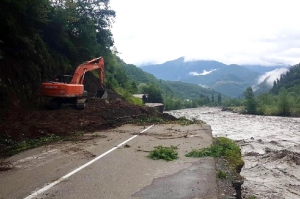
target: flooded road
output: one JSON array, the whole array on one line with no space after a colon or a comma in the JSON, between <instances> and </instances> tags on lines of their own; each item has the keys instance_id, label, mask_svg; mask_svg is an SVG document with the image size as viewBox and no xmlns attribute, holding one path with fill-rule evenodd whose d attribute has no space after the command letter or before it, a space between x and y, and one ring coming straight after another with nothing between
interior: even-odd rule
<instances>
[{"instance_id":1,"label":"flooded road","mask_svg":"<svg viewBox=\"0 0 300 199\"><path fill-rule=\"evenodd\" d=\"M205 108L187 109L167 112L176 117L184 116L189 119L199 119L211 125L213 135L216 137L224 136L236 141L241 146L243 157L245 164L241 174L245 179L243 186L243 194L250 196L255 196L258 198L274 198L279 199L283 198L296 199L300 198L300 118L275 117L265 116L242 115L234 113L221 111L221 109L204 107Z\"/></svg>"}]
</instances>

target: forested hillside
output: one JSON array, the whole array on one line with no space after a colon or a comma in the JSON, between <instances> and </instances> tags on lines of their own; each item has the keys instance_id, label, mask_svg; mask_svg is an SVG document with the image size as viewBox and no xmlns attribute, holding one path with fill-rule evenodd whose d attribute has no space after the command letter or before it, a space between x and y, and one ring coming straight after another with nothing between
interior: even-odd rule
<instances>
[{"instance_id":1,"label":"forested hillside","mask_svg":"<svg viewBox=\"0 0 300 199\"><path fill-rule=\"evenodd\" d=\"M296 95L300 96L300 64L299 64L290 68L288 72L285 74L281 75L281 77L275 81L274 82L273 87L270 92L276 94L278 94L280 90L280 89L285 88L289 92L294 94L292 95Z\"/></svg>"},{"instance_id":2,"label":"forested hillside","mask_svg":"<svg viewBox=\"0 0 300 199\"><path fill-rule=\"evenodd\" d=\"M246 113L255 114L267 115L290 116L295 116L300 117L300 66L299 64L289 68L289 70L286 74L282 74L280 78L275 81L271 90L267 93L261 93L255 96L253 91L251 87L249 87L244 91L244 95L245 99L239 103L244 106Z\"/></svg>"},{"instance_id":3,"label":"forested hillside","mask_svg":"<svg viewBox=\"0 0 300 199\"><path fill-rule=\"evenodd\" d=\"M93 0L89 1L81 0L76 1L62 0L25 0L21 1L15 0L2 0L0 4L0 20L1 24L0 39L0 114L10 109L19 108L37 108L44 103L44 99L39 95L41 82L52 80L54 76L63 74L72 75L79 64L100 56L104 57L105 63L105 86L117 92L133 103L134 99L129 100L133 93L152 93L152 102L164 102L167 109L175 109L189 107L194 107L205 104L219 105L214 97L217 93L192 84L159 80L133 65L128 65L116 55L113 36L110 29L113 24L116 13L110 9L108 0ZM100 85L96 72L92 71L86 75L84 84L87 91L93 91Z\"/></svg>"},{"instance_id":4,"label":"forested hillside","mask_svg":"<svg viewBox=\"0 0 300 199\"><path fill-rule=\"evenodd\" d=\"M116 57L113 53L112 49L114 42L110 28L113 23L115 12L111 10L108 4L108 0L93 0L89 1L81 0L75 1L63 0L59 1L53 0L2 0L0 3L0 22L1 26L0 37L0 91L1 111L12 106L33 107L40 103L42 99L39 96L39 89L42 81L49 80L57 74L67 74L72 75L78 65L93 58L101 56L105 58L105 84L111 88L126 87L130 90L132 85L129 80L120 68Z\"/></svg>"},{"instance_id":5,"label":"forested hillside","mask_svg":"<svg viewBox=\"0 0 300 199\"><path fill-rule=\"evenodd\" d=\"M190 108L204 105L221 105L221 98L228 99L228 97L223 96L219 93L213 90L204 88L195 84L186 83L178 81L170 81L160 80L156 79L153 75L143 71L142 69L138 68L134 65L123 63L121 68L124 68L126 74L134 80L137 84L138 92L142 93L144 92L149 93L143 88L147 85L153 89L158 88L161 94L163 99L163 103L164 103L167 110L172 109L186 108ZM219 102L217 99L218 96Z\"/></svg>"}]
</instances>

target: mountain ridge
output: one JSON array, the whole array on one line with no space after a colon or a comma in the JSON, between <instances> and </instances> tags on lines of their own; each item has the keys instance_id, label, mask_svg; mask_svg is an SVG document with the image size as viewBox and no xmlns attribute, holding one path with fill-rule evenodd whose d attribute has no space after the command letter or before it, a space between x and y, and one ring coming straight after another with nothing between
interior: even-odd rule
<instances>
[{"instance_id":1,"label":"mountain ridge","mask_svg":"<svg viewBox=\"0 0 300 199\"><path fill-rule=\"evenodd\" d=\"M178 81L195 84L210 88L219 92L223 94L228 95L232 97L240 97L245 89L250 86L257 85L258 80L260 76L267 72L283 67L278 65L272 66L264 67L260 65L245 65L229 64L229 65L213 60L205 60L185 61L184 57L180 57L174 60L167 61L161 64L154 64L141 66L140 68L144 71L148 73L153 74L156 78L168 81Z\"/></svg>"}]
</instances>

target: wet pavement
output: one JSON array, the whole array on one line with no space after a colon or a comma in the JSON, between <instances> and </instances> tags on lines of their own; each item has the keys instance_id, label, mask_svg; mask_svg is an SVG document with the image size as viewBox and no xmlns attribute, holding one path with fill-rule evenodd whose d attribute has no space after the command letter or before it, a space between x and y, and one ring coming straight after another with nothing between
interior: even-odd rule
<instances>
[{"instance_id":1,"label":"wet pavement","mask_svg":"<svg viewBox=\"0 0 300 199\"><path fill-rule=\"evenodd\" d=\"M0 173L0 198L24 198L28 199L35 198L66 198L79 199L84 198L137 199L162 198L191 199L195 198L208 199L218 198L218 191L216 181L216 173L215 162L213 158L193 158L185 157L185 154L192 150L207 147L212 143L212 136L210 126L206 125L192 125L184 126L173 124L155 125L148 129L147 126L126 125L113 129L90 134L85 134L82 140L52 144L23 152L15 156L2 160L10 165L11 169ZM154 146L177 146L179 158L173 161L153 160L147 157Z\"/></svg>"}]
</instances>

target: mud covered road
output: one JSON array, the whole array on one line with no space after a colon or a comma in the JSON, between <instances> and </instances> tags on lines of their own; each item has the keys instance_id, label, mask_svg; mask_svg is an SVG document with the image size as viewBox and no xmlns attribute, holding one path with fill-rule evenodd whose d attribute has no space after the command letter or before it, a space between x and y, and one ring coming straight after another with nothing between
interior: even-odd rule
<instances>
[{"instance_id":1,"label":"mud covered road","mask_svg":"<svg viewBox=\"0 0 300 199\"><path fill-rule=\"evenodd\" d=\"M300 118L275 117L263 116L244 115L228 112L224 112L217 108L199 108L195 109L189 109L167 112L177 117L185 116L190 119L196 118L202 120L211 125L213 136L225 136L236 141L241 146L243 157L245 164L241 174L245 179L242 192L245 198L249 196L255 196L258 198L275 198L280 199L284 198L293 199L300 199Z\"/></svg>"},{"instance_id":2,"label":"mud covered road","mask_svg":"<svg viewBox=\"0 0 300 199\"><path fill-rule=\"evenodd\" d=\"M212 142L210 126L206 125L190 125L186 126L171 124L165 124L146 126L128 124L117 128L84 135L82 141L75 142L55 143L29 150L6 159L7 163L11 164L12 169L5 172L0 172L0 199L21 198L31 199L42 198L72 199L93 198L118 198L150 199L157 198L164 199L203 198L216 199L218 192L215 174L215 162L213 158L193 158L185 157L186 152L194 148L201 148L208 147ZM155 161L147 157L154 146L167 146L173 145L178 147L178 160L169 162L163 161Z\"/></svg>"}]
</instances>

